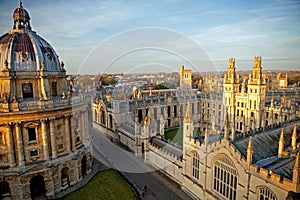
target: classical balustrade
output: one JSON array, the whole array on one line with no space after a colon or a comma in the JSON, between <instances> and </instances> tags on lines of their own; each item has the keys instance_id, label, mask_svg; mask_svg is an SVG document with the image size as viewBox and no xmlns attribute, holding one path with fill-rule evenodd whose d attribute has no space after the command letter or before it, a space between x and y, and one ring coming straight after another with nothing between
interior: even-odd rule
<instances>
[{"instance_id":1,"label":"classical balustrade","mask_svg":"<svg viewBox=\"0 0 300 200\"><path fill-rule=\"evenodd\" d=\"M1 112L18 111L25 111L40 110L44 110L56 108L78 105L85 102L89 100L89 96L82 94L78 95L64 98L60 97L56 97L52 99L46 100L33 99L19 100L18 102L8 103L0 103L0 114ZM15 106L9 105L12 104L17 104L17 107ZM18 108L18 110L15 110L15 108Z\"/></svg>"}]
</instances>

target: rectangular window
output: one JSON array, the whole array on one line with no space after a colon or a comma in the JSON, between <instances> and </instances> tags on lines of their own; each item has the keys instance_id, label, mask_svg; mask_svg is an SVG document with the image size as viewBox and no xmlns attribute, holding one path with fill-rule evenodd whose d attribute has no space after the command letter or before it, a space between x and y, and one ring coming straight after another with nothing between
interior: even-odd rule
<instances>
[{"instance_id":1,"label":"rectangular window","mask_svg":"<svg viewBox=\"0 0 300 200\"><path fill-rule=\"evenodd\" d=\"M178 106L174 105L174 117L177 117L177 107Z\"/></svg>"},{"instance_id":2,"label":"rectangular window","mask_svg":"<svg viewBox=\"0 0 300 200\"><path fill-rule=\"evenodd\" d=\"M36 141L37 137L36 139L36 132L35 128L28 128L28 139L29 143L31 141Z\"/></svg>"},{"instance_id":3,"label":"rectangular window","mask_svg":"<svg viewBox=\"0 0 300 200\"><path fill-rule=\"evenodd\" d=\"M33 88L31 83L25 83L23 84L22 85L22 90L23 98L33 98Z\"/></svg>"},{"instance_id":4,"label":"rectangular window","mask_svg":"<svg viewBox=\"0 0 300 200\"><path fill-rule=\"evenodd\" d=\"M31 150L30 153L30 157L38 157L38 150Z\"/></svg>"},{"instance_id":5,"label":"rectangular window","mask_svg":"<svg viewBox=\"0 0 300 200\"><path fill-rule=\"evenodd\" d=\"M57 82L52 82L52 96L57 96Z\"/></svg>"},{"instance_id":6,"label":"rectangular window","mask_svg":"<svg viewBox=\"0 0 300 200\"><path fill-rule=\"evenodd\" d=\"M59 144L58 145L58 150L60 151L64 150L64 147L62 143L61 143Z\"/></svg>"},{"instance_id":7,"label":"rectangular window","mask_svg":"<svg viewBox=\"0 0 300 200\"><path fill-rule=\"evenodd\" d=\"M6 154L0 154L0 161L5 162L7 161L7 157Z\"/></svg>"}]
</instances>

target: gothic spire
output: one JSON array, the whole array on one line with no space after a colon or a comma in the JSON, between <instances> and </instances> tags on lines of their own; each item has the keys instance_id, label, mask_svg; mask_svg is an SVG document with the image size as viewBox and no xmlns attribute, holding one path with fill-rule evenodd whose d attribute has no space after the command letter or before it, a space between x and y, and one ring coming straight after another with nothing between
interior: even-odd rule
<instances>
[{"instance_id":1,"label":"gothic spire","mask_svg":"<svg viewBox=\"0 0 300 200\"><path fill-rule=\"evenodd\" d=\"M278 157L281 158L283 154L284 149L284 145L285 141L284 140L284 128L282 128L281 136L280 136L278 148Z\"/></svg>"},{"instance_id":2,"label":"gothic spire","mask_svg":"<svg viewBox=\"0 0 300 200\"><path fill-rule=\"evenodd\" d=\"M297 138L297 128L296 123L294 126L292 138L292 144L291 145L293 150L296 150L296 146L297 146L296 142Z\"/></svg>"},{"instance_id":3,"label":"gothic spire","mask_svg":"<svg viewBox=\"0 0 300 200\"><path fill-rule=\"evenodd\" d=\"M252 164L253 149L253 140L252 136L250 136L247 150L247 163L248 165Z\"/></svg>"}]
</instances>

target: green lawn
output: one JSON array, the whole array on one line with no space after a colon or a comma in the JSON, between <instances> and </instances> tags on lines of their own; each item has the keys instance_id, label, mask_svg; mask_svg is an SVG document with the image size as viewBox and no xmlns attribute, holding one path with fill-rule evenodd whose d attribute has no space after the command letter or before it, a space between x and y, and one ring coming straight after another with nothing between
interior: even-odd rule
<instances>
[{"instance_id":1,"label":"green lawn","mask_svg":"<svg viewBox=\"0 0 300 200\"><path fill-rule=\"evenodd\" d=\"M173 129L166 131L165 130L164 137L167 140L171 139L169 140L173 143L176 143L181 146L182 146L183 134L183 129L181 128L175 128L177 129Z\"/></svg>"},{"instance_id":2,"label":"green lawn","mask_svg":"<svg viewBox=\"0 0 300 200\"><path fill-rule=\"evenodd\" d=\"M183 136L183 129L181 128L177 128L173 129L170 130L166 131L165 130L164 136L166 140L171 139L169 140L173 143L176 143L181 146L184 144L182 144ZM195 127L194 129L194 133L198 133L200 132L200 128L199 127Z\"/></svg>"},{"instance_id":3,"label":"green lawn","mask_svg":"<svg viewBox=\"0 0 300 200\"><path fill-rule=\"evenodd\" d=\"M79 200L83 199L88 200L120 200L118 199L131 200L136 199L136 198L135 194L122 178L119 177L117 173L114 170L110 169L100 172L98 172L86 185L74 192L69 194L62 198L62 199L67 200Z\"/></svg>"}]
</instances>

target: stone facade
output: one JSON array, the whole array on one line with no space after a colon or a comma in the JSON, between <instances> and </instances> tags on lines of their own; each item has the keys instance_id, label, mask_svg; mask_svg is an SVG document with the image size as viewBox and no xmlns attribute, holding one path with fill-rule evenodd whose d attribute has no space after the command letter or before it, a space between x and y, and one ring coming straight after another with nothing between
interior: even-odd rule
<instances>
[{"instance_id":1,"label":"stone facade","mask_svg":"<svg viewBox=\"0 0 300 200\"><path fill-rule=\"evenodd\" d=\"M90 123L87 118L91 110L89 103L89 97L79 93L71 92L63 62L59 64L59 59L53 48L43 39L31 30L29 15L20 2L18 7L14 12L14 25L12 30L0 37L1 64L0 81L0 176L1 198L7 197L13 199L30 199L41 196L49 198L55 198L55 194L79 182L85 174L90 173L92 160L90 151L89 132Z\"/></svg>"},{"instance_id":2,"label":"stone facade","mask_svg":"<svg viewBox=\"0 0 300 200\"><path fill-rule=\"evenodd\" d=\"M227 138L219 137L215 138L216 134L212 130L208 130L205 134L204 141L194 137L194 134L186 127L192 126L193 122L187 119L184 123L186 124L183 139L182 177L181 182L182 188L192 196L197 199L275 199L286 199L291 192L300 194L299 169L299 145L294 144L294 150L288 154L286 152L284 160L279 153L277 158L276 151L265 153L267 150L276 149L277 143L271 142L267 142L265 138L272 137L280 142L279 134L276 129L268 132L246 137L235 141ZM296 142L297 132L297 124L292 125L287 125L284 129L289 133L294 132L293 138L294 143ZM289 144L283 149L289 149ZM262 142L265 147L260 146ZM242 150L242 146L247 148ZM269 164L261 164L265 162Z\"/></svg>"},{"instance_id":3,"label":"stone facade","mask_svg":"<svg viewBox=\"0 0 300 200\"><path fill-rule=\"evenodd\" d=\"M266 76L262 74L261 57L255 57L253 71L247 78L236 74L235 59L229 59L228 73L224 76L222 89L220 85L220 78L216 77L217 81L210 82L209 92L202 91L174 89L164 90L138 91L139 95L133 95L133 99L127 99L126 88L116 88L108 94L109 102L105 96L108 90L104 88L100 90L101 94L93 105L94 119L95 124L103 129L115 139L128 147L138 156L143 156L145 162L161 170L168 176L175 181L189 194L196 199L284 199L300 193L299 170L299 102L299 89L290 90L286 88L279 90L267 90ZM183 146L176 144L163 138L165 130L176 128L183 128ZM200 132L194 132L194 127L198 127ZM204 82L201 87L205 88L207 83ZM182 77L184 73L180 73Z\"/></svg>"},{"instance_id":4,"label":"stone facade","mask_svg":"<svg viewBox=\"0 0 300 200\"><path fill-rule=\"evenodd\" d=\"M258 56L254 58L254 65L252 73L247 77L242 77L236 72L235 63L235 59L231 58L229 61L228 73L224 75L223 94L224 116L228 118L228 125L231 133L231 137L235 138L235 133L245 132L262 129L266 127L293 120L299 116L299 104L300 98L299 93L299 89L295 89L291 90L289 95L285 95L285 90L277 91L267 90L267 86L266 75L262 73L262 58Z\"/></svg>"}]
</instances>

